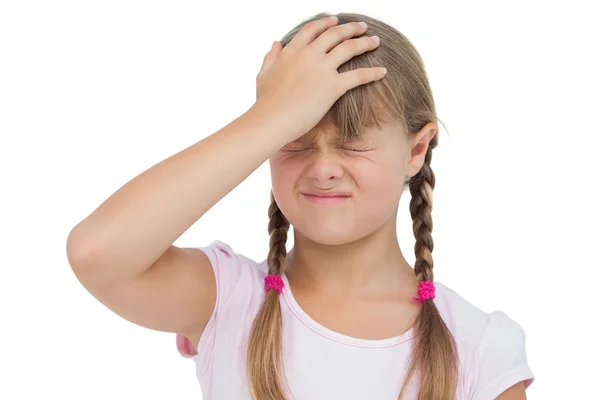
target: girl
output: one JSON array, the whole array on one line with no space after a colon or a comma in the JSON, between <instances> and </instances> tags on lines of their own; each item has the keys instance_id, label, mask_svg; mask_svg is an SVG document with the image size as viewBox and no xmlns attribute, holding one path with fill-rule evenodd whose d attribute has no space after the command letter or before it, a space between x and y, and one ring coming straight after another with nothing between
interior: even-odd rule
<instances>
[{"instance_id":1,"label":"girl","mask_svg":"<svg viewBox=\"0 0 600 400\"><path fill-rule=\"evenodd\" d=\"M141 326L176 333L179 352L195 361L204 399L304 400L331 399L520 400L534 379L526 359L524 331L503 312L485 313L433 278L431 208L435 177L430 165L432 153L438 142L437 115L423 63L416 49L400 32L382 22L361 14L318 15L296 27L269 51L257 76L256 104L224 128L153 167L123 186L71 232L67 243L70 266L86 289L116 313ZM256 262L217 240L204 248L179 248L171 244L197 220L266 160L271 163L272 189L269 216L270 251L265 261ZM400 251L396 231L398 204L406 185L410 189L416 261L413 268ZM286 244L289 225L293 227L294 247L287 255Z\"/></svg>"}]
</instances>

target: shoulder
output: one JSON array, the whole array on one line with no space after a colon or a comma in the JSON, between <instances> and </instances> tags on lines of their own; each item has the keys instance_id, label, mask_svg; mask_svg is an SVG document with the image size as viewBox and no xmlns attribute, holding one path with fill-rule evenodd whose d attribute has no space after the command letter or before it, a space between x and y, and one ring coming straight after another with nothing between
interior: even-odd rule
<instances>
[{"instance_id":1,"label":"shoulder","mask_svg":"<svg viewBox=\"0 0 600 400\"><path fill-rule=\"evenodd\" d=\"M224 268L237 269L246 267L250 267L252 271L263 272L267 271L265 260L257 260L236 251L228 244L219 240L215 240L206 246L196 248L205 253L213 265L213 268L220 269Z\"/></svg>"},{"instance_id":2,"label":"shoulder","mask_svg":"<svg viewBox=\"0 0 600 400\"><path fill-rule=\"evenodd\" d=\"M435 282L436 294L434 301L444 321L458 342L469 342L478 341L490 324L491 320L500 318L501 312L488 313L479 308L448 286L440 282Z\"/></svg>"},{"instance_id":3,"label":"shoulder","mask_svg":"<svg viewBox=\"0 0 600 400\"><path fill-rule=\"evenodd\" d=\"M435 303L442 317L456 340L466 389L470 394L469 399L491 399L497 397L502 391L519 382L523 381L526 388L533 382L533 375L528 365L525 344L526 337L525 332L521 325L502 311L485 312L471 303L451 288L436 281L436 294Z\"/></svg>"},{"instance_id":4,"label":"shoulder","mask_svg":"<svg viewBox=\"0 0 600 400\"><path fill-rule=\"evenodd\" d=\"M205 253L209 260L215 275L216 289L216 298L215 307L205 329L204 337L210 336L212 331L223 329L247 329L243 324L247 324L249 320L258 310L264 299L264 279L268 271L266 260L262 261L257 261L252 258L237 252L229 245L219 240L215 240L207 246L197 248Z\"/></svg>"},{"instance_id":5,"label":"shoulder","mask_svg":"<svg viewBox=\"0 0 600 400\"><path fill-rule=\"evenodd\" d=\"M215 240L205 246L196 248L204 252L208 256L211 261L235 263L243 263L251 265L259 266L263 261L257 261L243 254L237 252L228 244L220 240Z\"/></svg>"},{"instance_id":6,"label":"shoulder","mask_svg":"<svg viewBox=\"0 0 600 400\"><path fill-rule=\"evenodd\" d=\"M228 244L219 240L215 240L206 246L197 248L205 253L210 262L214 272L217 285L217 290L218 302L222 303L226 301L226 297L233 293L244 293L253 288L255 283L263 279L266 275L268 270L266 260L256 260L243 254L237 252Z\"/></svg>"},{"instance_id":7,"label":"shoulder","mask_svg":"<svg viewBox=\"0 0 600 400\"><path fill-rule=\"evenodd\" d=\"M492 312L486 312L473 304L451 288L440 282L435 282L436 294L435 303L445 322L457 341L473 344L481 344L482 340L499 335L504 336L508 339L524 338L525 333L521 325L511 318L501 310L496 310Z\"/></svg>"},{"instance_id":8,"label":"shoulder","mask_svg":"<svg viewBox=\"0 0 600 400\"><path fill-rule=\"evenodd\" d=\"M195 248L203 252L209 261L214 273L216 285L216 299L213 311L201 335L197 347L203 359L207 358L216 344L217 337L227 337L227 333L237 332L248 330L253 315L259 308L264 298L264 278L268 271L266 261L257 261L243 254L238 253L228 244L219 240L216 240L205 246ZM178 337L177 344L181 354L187 357L197 355L183 337Z\"/></svg>"}]
</instances>

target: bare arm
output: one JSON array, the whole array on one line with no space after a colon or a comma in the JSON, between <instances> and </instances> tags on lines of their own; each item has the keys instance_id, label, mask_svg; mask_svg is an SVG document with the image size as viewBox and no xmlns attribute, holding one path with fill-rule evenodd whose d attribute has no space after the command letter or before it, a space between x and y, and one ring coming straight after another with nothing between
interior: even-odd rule
<instances>
[{"instance_id":1,"label":"bare arm","mask_svg":"<svg viewBox=\"0 0 600 400\"><path fill-rule=\"evenodd\" d=\"M67 253L71 267L84 287L108 307L130 321L156 330L180 332L192 325L203 324L208 319L214 305L214 277L206 256L198 250L177 248L171 244L223 197L238 185L286 142L285 135L276 132L277 128L255 109L251 109L222 129L145 171L124 185L74 228L67 239Z\"/></svg>"},{"instance_id":2,"label":"bare arm","mask_svg":"<svg viewBox=\"0 0 600 400\"><path fill-rule=\"evenodd\" d=\"M296 139L316 125L341 95L353 88L382 78L386 73L375 67L337 73L339 66L354 56L377 47L379 42L369 38L351 39L365 32L366 27L356 23L337 25L336 21L325 18L305 25L284 50L280 43L275 43L265 58L257 79L257 101L251 109L217 132L146 170L119 189L71 231L67 241L67 253L70 264L77 277L88 291L113 311L134 323L156 330L183 333L195 342L214 309L216 287L213 273L208 258L200 250L171 245L205 213L285 144Z\"/></svg>"},{"instance_id":3,"label":"bare arm","mask_svg":"<svg viewBox=\"0 0 600 400\"><path fill-rule=\"evenodd\" d=\"M124 185L74 228L68 238L67 249L72 265L87 274L99 273L97 285L103 286L137 276L148 269L168 248L178 238L223 197L237 186L284 144L284 140L278 141L274 128L259 120L251 110L222 129L143 172Z\"/></svg>"},{"instance_id":4,"label":"bare arm","mask_svg":"<svg viewBox=\"0 0 600 400\"><path fill-rule=\"evenodd\" d=\"M525 389L523 382L520 382L507 389L496 398L496 400L526 400L526 396Z\"/></svg>"}]
</instances>

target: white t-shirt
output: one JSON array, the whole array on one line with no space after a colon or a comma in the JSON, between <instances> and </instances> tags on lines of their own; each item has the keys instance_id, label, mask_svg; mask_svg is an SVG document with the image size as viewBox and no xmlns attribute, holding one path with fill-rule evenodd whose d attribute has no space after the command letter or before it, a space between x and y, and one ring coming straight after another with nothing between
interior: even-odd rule
<instances>
[{"instance_id":1,"label":"white t-shirt","mask_svg":"<svg viewBox=\"0 0 600 400\"><path fill-rule=\"evenodd\" d=\"M319 324L300 308L289 289L287 278L283 276L285 285L280 297L283 322L283 357L289 400L329 400L333 399L356 400L397 400L402 384L402 379L411 348L412 329L397 337L381 340L369 340L350 337L331 330ZM252 322L265 297L264 278L267 273L267 261L257 262L236 253L227 245L219 241L202 248L211 261L217 284L217 302L213 313L197 346L199 353L195 354L182 336L177 337L178 352L195 361L197 375L204 400L251 400L246 377L246 349ZM434 282L436 290L435 304L457 343L460 371L457 400L492 400L509 387L521 381L528 387L535 380L527 362L525 346L525 334L521 326L501 311L487 313L477 308L448 287L438 282ZM418 380L413 377L405 399L416 399Z\"/></svg>"}]
</instances>

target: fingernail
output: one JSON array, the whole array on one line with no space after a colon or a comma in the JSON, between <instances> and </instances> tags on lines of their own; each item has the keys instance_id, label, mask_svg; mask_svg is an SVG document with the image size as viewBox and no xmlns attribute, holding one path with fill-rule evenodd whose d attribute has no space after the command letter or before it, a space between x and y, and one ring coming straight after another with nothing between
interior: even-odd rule
<instances>
[{"instance_id":1,"label":"fingernail","mask_svg":"<svg viewBox=\"0 0 600 400\"><path fill-rule=\"evenodd\" d=\"M359 25L363 27L363 28L367 27L367 24L364 22L359 22Z\"/></svg>"}]
</instances>

